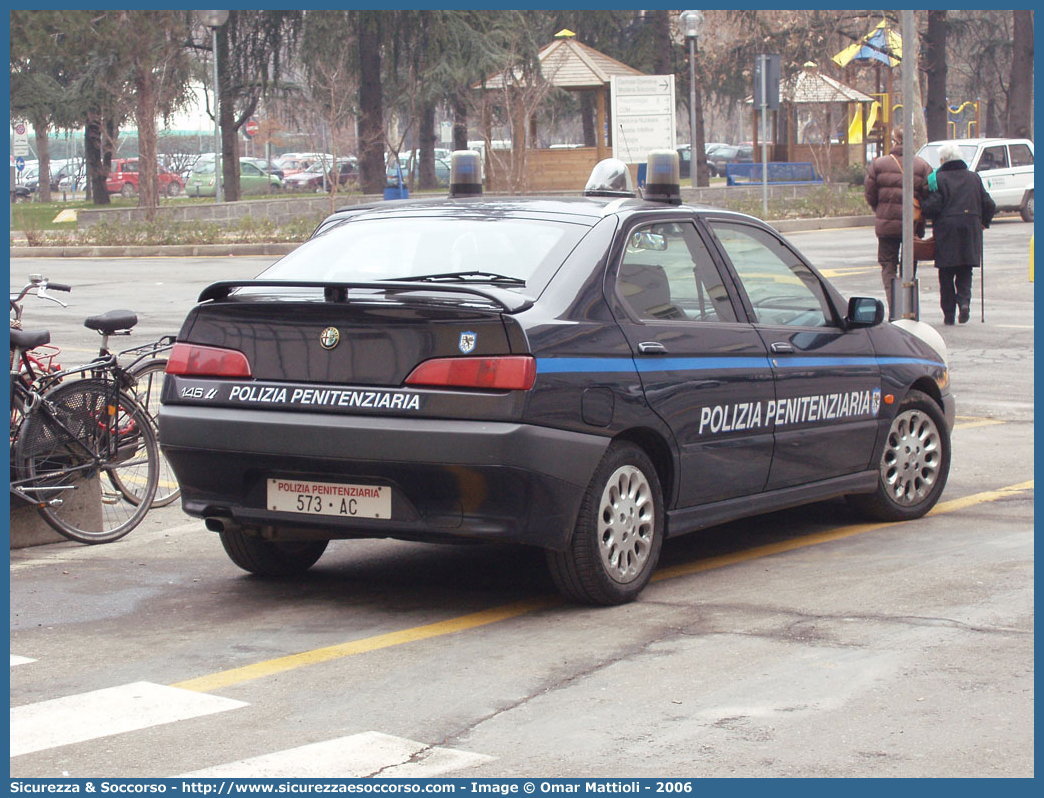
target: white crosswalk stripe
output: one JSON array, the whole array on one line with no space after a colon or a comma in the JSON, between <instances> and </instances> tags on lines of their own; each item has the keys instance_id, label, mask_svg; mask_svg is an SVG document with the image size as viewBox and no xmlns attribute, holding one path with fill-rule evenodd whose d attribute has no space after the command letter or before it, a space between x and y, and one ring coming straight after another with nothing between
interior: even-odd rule
<instances>
[{"instance_id":1,"label":"white crosswalk stripe","mask_svg":"<svg viewBox=\"0 0 1044 798\"><path fill-rule=\"evenodd\" d=\"M143 681L11 708L10 718L10 754L12 758L36 752L249 706L247 703L218 696ZM208 767L181 775L185 777L310 778L435 778L493 760L490 756L451 748L439 747L374 731L369 731ZM11 654L11 668L37 660Z\"/></svg>"},{"instance_id":2,"label":"white crosswalk stripe","mask_svg":"<svg viewBox=\"0 0 1044 798\"><path fill-rule=\"evenodd\" d=\"M484 755L446 748L431 748L419 742L370 731L224 764L180 775L184 777L239 777L262 778L294 777L307 778L357 778L371 776L402 778L428 778L484 763L493 759Z\"/></svg>"},{"instance_id":3,"label":"white crosswalk stripe","mask_svg":"<svg viewBox=\"0 0 1044 798\"><path fill-rule=\"evenodd\" d=\"M10 737L11 757L210 714L248 706L243 702L197 692L145 682L128 684L11 708Z\"/></svg>"}]
</instances>

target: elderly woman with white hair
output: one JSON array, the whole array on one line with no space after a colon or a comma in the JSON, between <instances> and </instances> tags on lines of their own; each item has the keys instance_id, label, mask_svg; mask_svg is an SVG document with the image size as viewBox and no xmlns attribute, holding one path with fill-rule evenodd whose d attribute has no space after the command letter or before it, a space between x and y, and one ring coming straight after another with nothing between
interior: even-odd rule
<instances>
[{"instance_id":1,"label":"elderly woman with white hair","mask_svg":"<svg viewBox=\"0 0 1044 798\"><path fill-rule=\"evenodd\" d=\"M935 265L938 271L940 290L940 301L945 325L954 325L955 313L960 323L966 323L970 317L972 269L981 265L983 246L983 229L989 226L997 207L977 174L969 170L957 145L952 142L947 142L939 148L940 167L929 177L930 194L921 202L924 216L933 221L933 233L935 241Z\"/></svg>"}]
</instances>

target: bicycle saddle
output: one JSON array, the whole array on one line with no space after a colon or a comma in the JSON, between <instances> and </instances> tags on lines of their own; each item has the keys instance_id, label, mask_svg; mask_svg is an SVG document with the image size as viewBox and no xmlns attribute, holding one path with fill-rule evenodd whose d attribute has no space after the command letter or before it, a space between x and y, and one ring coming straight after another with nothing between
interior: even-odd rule
<instances>
[{"instance_id":1,"label":"bicycle saddle","mask_svg":"<svg viewBox=\"0 0 1044 798\"><path fill-rule=\"evenodd\" d=\"M25 350L30 350L39 346L49 343L50 339L50 332L46 330L29 331L14 329L10 329L10 341L12 349L16 347Z\"/></svg>"},{"instance_id":2,"label":"bicycle saddle","mask_svg":"<svg viewBox=\"0 0 1044 798\"><path fill-rule=\"evenodd\" d=\"M112 334L120 330L130 329L136 325L137 321L136 313L126 310L114 310L96 316L88 317L84 322L84 327L108 334Z\"/></svg>"}]
</instances>

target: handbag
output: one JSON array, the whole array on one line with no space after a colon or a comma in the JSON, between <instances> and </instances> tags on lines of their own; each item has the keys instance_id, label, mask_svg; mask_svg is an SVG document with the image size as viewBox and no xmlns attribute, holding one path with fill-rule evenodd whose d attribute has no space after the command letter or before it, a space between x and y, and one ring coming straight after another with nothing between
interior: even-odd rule
<instances>
[{"instance_id":1,"label":"handbag","mask_svg":"<svg viewBox=\"0 0 1044 798\"><path fill-rule=\"evenodd\" d=\"M915 194L913 198L913 217L915 226L923 223L924 217L922 212L920 200ZM903 173L902 165L899 159L894 154L890 154L890 156L896 163L901 174ZM934 259L934 241L932 247L932 257L928 259ZM915 258L916 256L916 244L915 246Z\"/></svg>"},{"instance_id":2,"label":"handbag","mask_svg":"<svg viewBox=\"0 0 1044 798\"><path fill-rule=\"evenodd\" d=\"M935 241L934 236L924 239L915 237L913 247L914 261L935 261Z\"/></svg>"}]
</instances>

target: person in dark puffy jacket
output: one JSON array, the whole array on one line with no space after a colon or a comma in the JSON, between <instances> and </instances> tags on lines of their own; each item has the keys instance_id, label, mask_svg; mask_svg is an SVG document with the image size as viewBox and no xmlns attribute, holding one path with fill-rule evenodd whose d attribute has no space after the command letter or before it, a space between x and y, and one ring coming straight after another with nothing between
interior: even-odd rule
<instances>
[{"instance_id":1,"label":"person in dark puffy jacket","mask_svg":"<svg viewBox=\"0 0 1044 798\"><path fill-rule=\"evenodd\" d=\"M953 325L956 310L960 323L966 323L970 317L972 269L981 265L983 246L983 229L989 227L997 207L977 174L969 170L957 145L948 141L939 148L940 167L931 175L930 184L933 189L921 204L926 218L933 220L933 235L935 239L935 265L938 271L940 290L940 302L946 325Z\"/></svg>"},{"instance_id":2,"label":"person in dark puffy jacket","mask_svg":"<svg viewBox=\"0 0 1044 798\"><path fill-rule=\"evenodd\" d=\"M891 133L892 148L890 154L874 158L868 167L864 183L864 196L875 214L875 233L878 238L878 261L881 268L882 281L891 316L891 297L892 281L897 276L902 234L902 156L903 132L901 127L895 127ZM928 193L927 179L932 170L930 164L920 157L915 157L913 167L913 184L914 196L921 201ZM914 235L924 236L923 220L915 226Z\"/></svg>"}]
</instances>

